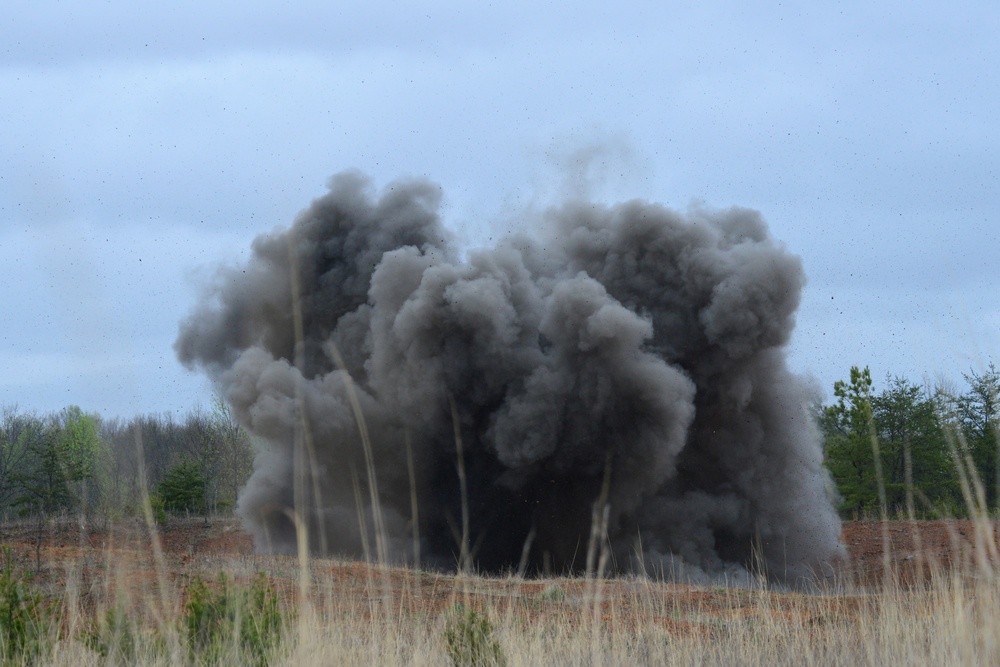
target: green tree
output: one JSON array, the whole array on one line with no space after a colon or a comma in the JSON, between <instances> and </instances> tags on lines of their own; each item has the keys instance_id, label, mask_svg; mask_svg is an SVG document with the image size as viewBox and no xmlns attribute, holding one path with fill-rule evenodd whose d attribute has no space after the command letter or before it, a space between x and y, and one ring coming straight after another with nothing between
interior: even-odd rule
<instances>
[{"instance_id":1,"label":"green tree","mask_svg":"<svg viewBox=\"0 0 1000 667\"><path fill-rule=\"evenodd\" d=\"M99 436L99 422L96 416L86 414L76 405L64 409L56 419L58 457L63 470L64 477L73 492L75 501L83 517L88 513L88 505L97 489L94 483L98 468L98 461L101 450L101 440Z\"/></svg>"},{"instance_id":2,"label":"green tree","mask_svg":"<svg viewBox=\"0 0 1000 667\"><path fill-rule=\"evenodd\" d=\"M1000 440L997 435L1000 428L1000 371L991 363L986 371L981 374L974 371L963 376L969 385L969 391L954 399L954 409L965 443L971 454L980 478L985 485L987 506L1000 508Z\"/></svg>"},{"instance_id":3,"label":"green tree","mask_svg":"<svg viewBox=\"0 0 1000 667\"><path fill-rule=\"evenodd\" d=\"M832 475L842 499L841 511L846 514L885 509L889 512L901 510L920 514L938 512L944 506L950 513L963 506L946 430L947 410L938 395L899 377L887 377L887 387L879 393L874 392L870 370L852 367L849 382L838 381L833 389L838 402L821 410L820 421L825 437L826 464Z\"/></svg>"},{"instance_id":4,"label":"green tree","mask_svg":"<svg viewBox=\"0 0 1000 667\"><path fill-rule=\"evenodd\" d=\"M27 469L32 463L32 452L46 432L42 420L33 415L20 413L15 406L6 406L0 413L0 515L8 510L22 493L20 479L27 473Z\"/></svg>"},{"instance_id":5,"label":"green tree","mask_svg":"<svg viewBox=\"0 0 1000 667\"><path fill-rule=\"evenodd\" d=\"M878 473L873 450L874 423L871 398L872 386L871 374L867 367L862 370L855 366L850 369L850 382L838 381L834 385L835 404L824 409L821 424L826 436L825 449L827 466L830 470L842 499L840 510L846 513L868 511L879 508Z\"/></svg>"},{"instance_id":6,"label":"green tree","mask_svg":"<svg viewBox=\"0 0 1000 667\"><path fill-rule=\"evenodd\" d=\"M29 461L24 470L13 478L19 489L15 503L28 511L47 515L72 506L74 498L67 482L65 467L62 460L58 432L50 424L29 444Z\"/></svg>"},{"instance_id":7,"label":"green tree","mask_svg":"<svg viewBox=\"0 0 1000 667\"><path fill-rule=\"evenodd\" d=\"M886 497L889 508L906 507L912 511L919 505L925 509L933 509L943 504L954 507L960 498L953 465L935 397L926 390L900 377L888 378L887 388L871 398L874 429L881 455Z\"/></svg>"},{"instance_id":8,"label":"green tree","mask_svg":"<svg viewBox=\"0 0 1000 667\"><path fill-rule=\"evenodd\" d=\"M66 471L66 480L77 481L91 478L95 471L96 459L99 447L98 425L96 417L84 413L79 407L74 405L64 409L58 419L60 456Z\"/></svg>"},{"instance_id":9,"label":"green tree","mask_svg":"<svg viewBox=\"0 0 1000 667\"><path fill-rule=\"evenodd\" d=\"M158 493L163 502L165 510L172 513L191 513L200 514L205 511L205 496L206 486L200 465L195 461L185 460L167 471L158 487Z\"/></svg>"}]
</instances>

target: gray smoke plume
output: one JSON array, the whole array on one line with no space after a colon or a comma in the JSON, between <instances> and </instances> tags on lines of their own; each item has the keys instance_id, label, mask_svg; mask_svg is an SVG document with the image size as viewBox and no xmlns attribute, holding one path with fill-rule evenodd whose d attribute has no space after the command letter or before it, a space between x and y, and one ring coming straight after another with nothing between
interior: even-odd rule
<instances>
[{"instance_id":1,"label":"gray smoke plume","mask_svg":"<svg viewBox=\"0 0 1000 667\"><path fill-rule=\"evenodd\" d=\"M424 181L396 182L376 196L367 178L344 172L290 227L256 238L248 265L223 271L181 330L175 348L184 365L202 368L220 388L240 422L262 440L253 475L239 497L238 510L261 550L295 551L298 519L313 553L387 558L393 561L455 567L466 531L470 561L481 570L580 571L592 563L595 525L613 569L715 576L763 568L775 582L807 580L842 555L838 519L830 501L818 434L807 408L806 384L786 368L785 352L805 277L799 260L770 238L759 214L751 210L693 211L685 215L640 200L609 206L573 201L545 214L536 235L516 237L461 257L438 218L439 188Z\"/></svg>"}]
</instances>

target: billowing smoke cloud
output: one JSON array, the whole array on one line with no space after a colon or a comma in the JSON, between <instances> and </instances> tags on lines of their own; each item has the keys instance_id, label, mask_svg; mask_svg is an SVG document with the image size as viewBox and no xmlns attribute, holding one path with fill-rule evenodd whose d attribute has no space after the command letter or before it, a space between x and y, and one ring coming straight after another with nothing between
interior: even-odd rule
<instances>
[{"instance_id":1,"label":"billowing smoke cloud","mask_svg":"<svg viewBox=\"0 0 1000 667\"><path fill-rule=\"evenodd\" d=\"M252 475L237 508L261 550L295 551L297 515L314 553L373 556L454 567L466 525L470 558L480 570L568 571L585 569L595 517L604 522L611 568L691 575L740 574L756 564L779 582L806 579L840 556L839 523L830 501L818 434L808 413L804 383L787 369L783 347L789 340L804 278L800 261L771 239L758 213L744 209L679 213L637 200L609 207L574 200L543 215L536 235L511 238L462 258L438 218L439 189L424 181L396 182L379 194L356 172L334 176L330 189L287 229L258 237L247 266L224 270L182 328L175 348L183 364L203 369L220 387L241 423L263 440Z\"/></svg>"}]
</instances>

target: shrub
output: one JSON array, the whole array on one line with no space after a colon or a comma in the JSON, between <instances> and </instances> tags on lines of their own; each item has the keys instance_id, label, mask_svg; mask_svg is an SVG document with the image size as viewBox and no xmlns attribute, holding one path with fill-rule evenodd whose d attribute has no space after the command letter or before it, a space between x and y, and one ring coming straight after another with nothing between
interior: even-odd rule
<instances>
[{"instance_id":1,"label":"shrub","mask_svg":"<svg viewBox=\"0 0 1000 667\"><path fill-rule=\"evenodd\" d=\"M156 524L161 526L166 525L168 518L165 507L165 503L161 495L157 493L149 495L150 506L153 520Z\"/></svg>"},{"instance_id":2,"label":"shrub","mask_svg":"<svg viewBox=\"0 0 1000 667\"><path fill-rule=\"evenodd\" d=\"M240 643L256 665L266 665L269 657L280 643L284 627L284 622L278 602L278 595L264 573L260 571L255 578L248 593L245 605L249 613L244 613L240 628Z\"/></svg>"},{"instance_id":3,"label":"shrub","mask_svg":"<svg viewBox=\"0 0 1000 667\"><path fill-rule=\"evenodd\" d=\"M98 622L96 628L84 638L89 647L100 654L110 665L118 665L135 664L137 655L137 630L128 612L122 604L116 604L106 610L103 616Z\"/></svg>"},{"instance_id":4,"label":"shrub","mask_svg":"<svg viewBox=\"0 0 1000 667\"><path fill-rule=\"evenodd\" d=\"M5 547L2 552L0 567L0 665L17 664L33 664L41 654L44 647L43 639L46 634L48 614L40 594L24 583L15 575L12 552L9 547Z\"/></svg>"},{"instance_id":5,"label":"shrub","mask_svg":"<svg viewBox=\"0 0 1000 667\"><path fill-rule=\"evenodd\" d=\"M202 580L197 579L188 587L184 621L189 653L192 663L213 665L246 662L263 667L267 665L281 641L285 625L278 602L277 594L263 573L258 573L248 591L234 585L224 574L220 574L218 591L212 592Z\"/></svg>"},{"instance_id":6,"label":"shrub","mask_svg":"<svg viewBox=\"0 0 1000 667\"><path fill-rule=\"evenodd\" d=\"M457 605L445 628L445 641L448 654L454 667L472 667L489 666L502 667L506 665L506 660L498 641L494 638L492 625L486 617L471 609L467 609L461 605Z\"/></svg>"}]
</instances>

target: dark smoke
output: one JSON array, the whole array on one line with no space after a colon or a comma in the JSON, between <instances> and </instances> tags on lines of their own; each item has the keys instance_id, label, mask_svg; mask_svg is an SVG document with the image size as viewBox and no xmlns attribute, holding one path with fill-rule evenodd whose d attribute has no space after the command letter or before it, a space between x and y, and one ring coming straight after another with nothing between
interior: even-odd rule
<instances>
[{"instance_id":1,"label":"dark smoke","mask_svg":"<svg viewBox=\"0 0 1000 667\"><path fill-rule=\"evenodd\" d=\"M413 561L416 542L424 565L454 566L460 552L463 510L455 432L459 428L467 483L468 541L475 567L491 572L517 568L525 552L529 571L579 571L586 567L594 518L606 504L610 568L689 576L740 575L761 566L775 582L808 579L842 554L837 517L831 504L818 434L807 410L808 390L787 368L783 347L789 339L804 279L800 261L771 239L758 213L745 209L680 213L638 200L610 207L575 201L546 213L534 238L518 237L461 258L438 219L439 189L424 181L395 182L376 197L365 177L347 172L333 178L329 192L298 217L291 229L257 237L247 266L224 271L182 328L175 348L184 365L202 368L220 387L241 423L262 440L253 475L240 497L238 510L262 550L295 551L294 507L304 520L312 552ZM370 435L370 460L366 455L352 398ZM420 517L414 531L412 490Z\"/></svg>"}]
</instances>

